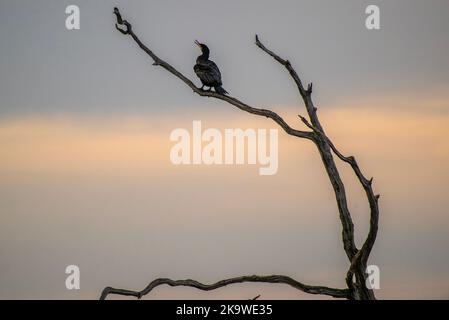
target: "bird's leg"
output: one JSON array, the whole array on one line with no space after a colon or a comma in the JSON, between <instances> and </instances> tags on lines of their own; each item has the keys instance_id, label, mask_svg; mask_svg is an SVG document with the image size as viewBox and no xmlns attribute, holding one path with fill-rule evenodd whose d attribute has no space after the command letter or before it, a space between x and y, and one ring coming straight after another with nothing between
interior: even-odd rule
<instances>
[{"instance_id":1,"label":"bird's leg","mask_svg":"<svg viewBox=\"0 0 449 320\"><path fill-rule=\"evenodd\" d=\"M203 84L200 90L204 90L204 84Z\"/></svg>"},{"instance_id":2,"label":"bird's leg","mask_svg":"<svg viewBox=\"0 0 449 320\"><path fill-rule=\"evenodd\" d=\"M212 88L213 87L208 87L210 88L206 91L210 92Z\"/></svg>"}]
</instances>

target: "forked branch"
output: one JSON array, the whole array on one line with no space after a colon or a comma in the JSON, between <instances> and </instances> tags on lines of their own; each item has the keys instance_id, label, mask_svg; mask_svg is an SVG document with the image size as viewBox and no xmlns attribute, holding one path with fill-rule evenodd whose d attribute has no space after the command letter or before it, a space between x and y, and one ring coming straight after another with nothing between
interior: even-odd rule
<instances>
[{"instance_id":1,"label":"forked branch","mask_svg":"<svg viewBox=\"0 0 449 320\"><path fill-rule=\"evenodd\" d=\"M134 33L132 29L132 25L126 20L123 20L118 9L114 7L114 13L117 17L116 28L122 33L126 35L130 35L143 51L147 53L154 61L153 65L160 66L181 80L197 94L204 97L211 97L225 101L238 108L249 113L260 116L263 116L271 119L281 126L287 134L311 140L313 139L313 133L294 129L287 124L282 117L281 117L276 113L270 110L252 107L242 102L235 98L228 95L224 95L211 91L205 91L200 88L196 87L194 83L168 63L161 59L151 50L145 45L141 41ZM124 26L127 28L123 29L119 26Z\"/></svg>"},{"instance_id":2,"label":"forked branch","mask_svg":"<svg viewBox=\"0 0 449 320\"><path fill-rule=\"evenodd\" d=\"M173 280L165 278L156 279L141 291L134 291L107 287L102 291L101 299L105 299L110 294L133 296L140 298L158 286L165 284L171 286L186 286L208 291L236 283L249 282L280 283L287 284L304 292L314 294L322 294L338 298L357 299L374 299L374 292L366 287L365 282L366 276L365 271L368 258L375 241L378 229L378 220L379 216L378 203L379 196L374 195L372 187L372 179L368 180L363 175L354 157L346 157L342 155L326 135L317 115L317 109L312 102L312 83L308 84L306 90L301 80L289 61L282 58L263 45L256 34L256 45L262 50L286 68L296 84L305 106L310 121L304 117L299 116L301 120L311 131L296 130L285 122L283 118L271 110L252 107L231 96L219 94L211 91L204 91L196 86L192 81L166 62L158 57L155 53L142 43L132 30L132 26L128 21L123 19L118 9L114 7L114 13L117 18L116 28L124 35L130 35L140 48L150 56L154 61L153 65L160 66L181 80L197 94L204 97L211 97L222 100L248 113L269 118L278 124L287 134L313 141L317 147L334 191L342 225L342 232L343 246L350 263L346 279L348 289L337 289L319 286L312 286L303 284L289 277L280 275L261 276L251 275L223 280L213 284L206 285L194 280ZM364 189L371 209L369 233L361 249L357 248L354 241L354 228L347 202L345 188L333 158L332 153L350 165ZM355 283L353 278L355 274Z\"/></svg>"}]
</instances>

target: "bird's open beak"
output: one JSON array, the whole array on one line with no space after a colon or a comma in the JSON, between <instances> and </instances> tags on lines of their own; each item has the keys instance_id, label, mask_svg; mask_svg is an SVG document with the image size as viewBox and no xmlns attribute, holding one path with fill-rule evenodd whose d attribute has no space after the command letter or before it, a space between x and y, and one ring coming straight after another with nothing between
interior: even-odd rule
<instances>
[{"instance_id":1,"label":"bird's open beak","mask_svg":"<svg viewBox=\"0 0 449 320\"><path fill-rule=\"evenodd\" d=\"M201 47L201 45L199 41L197 40L195 40L194 42L200 49Z\"/></svg>"}]
</instances>

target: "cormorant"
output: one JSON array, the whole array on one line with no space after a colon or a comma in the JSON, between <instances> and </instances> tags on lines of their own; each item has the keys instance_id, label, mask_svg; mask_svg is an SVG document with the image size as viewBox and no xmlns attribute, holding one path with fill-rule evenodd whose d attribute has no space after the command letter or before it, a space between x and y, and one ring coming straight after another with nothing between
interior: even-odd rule
<instances>
[{"instance_id":1,"label":"cormorant","mask_svg":"<svg viewBox=\"0 0 449 320\"><path fill-rule=\"evenodd\" d=\"M213 86L216 93L223 94L228 94L228 92L222 87L221 74L218 67L213 61L209 60L209 56L210 50L206 45L199 42L195 39L195 44L201 49L202 53L197 59L194 67L194 71L201 81L203 85L201 88L202 90L205 86L209 87L209 92Z\"/></svg>"}]
</instances>

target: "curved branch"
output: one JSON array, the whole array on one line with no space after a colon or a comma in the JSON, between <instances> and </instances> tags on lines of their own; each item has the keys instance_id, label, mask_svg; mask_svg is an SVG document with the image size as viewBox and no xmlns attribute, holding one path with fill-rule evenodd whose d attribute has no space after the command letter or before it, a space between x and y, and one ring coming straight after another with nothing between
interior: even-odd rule
<instances>
[{"instance_id":1,"label":"curved branch","mask_svg":"<svg viewBox=\"0 0 449 320\"><path fill-rule=\"evenodd\" d=\"M338 150L328 137L328 142L331 148L338 158L347 163L351 166L360 183L363 187L365 191L370 207L370 226L368 234L366 239L360 250L360 260L364 264L366 264L376 239L378 230L379 216L379 211L378 202L380 195L375 195L372 186L373 178L369 179L365 178L359 167L355 157L351 156L346 157Z\"/></svg>"},{"instance_id":2,"label":"curved branch","mask_svg":"<svg viewBox=\"0 0 449 320\"><path fill-rule=\"evenodd\" d=\"M276 283L285 284L309 294L319 294L331 296L337 298L341 298L350 299L350 291L347 289L338 289L321 286L312 286L301 283L287 276L279 275L260 276L254 275L249 276L243 276L222 280L212 284L204 284L197 281L189 279L185 280L174 280L166 278L159 278L151 282L147 287L140 291L136 291L106 287L103 291L100 298L102 300L106 299L108 295L113 294L128 296L133 296L139 299L150 292L157 287L163 285L168 285L172 287L183 286L195 288L204 291L209 291L224 287L232 284L248 282L265 283Z\"/></svg>"},{"instance_id":3,"label":"curved branch","mask_svg":"<svg viewBox=\"0 0 449 320\"><path fill-rule=\"evenodd\" d=\"M304 103L311 122L310 124L305 117L299 116L305 125L311 129L317 135L314 141L318 148L330 180L334 189L340 214L340 218L343 228L342 234L345 251L351 263L346 280L349 288L354 289L352 278L355 273L357 280L357 291L361 294L360 298L374 299L374 293L364 285L366 264L377 235L379 214L378 203L379 196L374 194L372 187L372 180L367 180L363 175L354 157L344 157L335 147L332 142L326 135L317 116L317 109L313 104L311 96L312 90L312 83L309 84L307 90L304 87L300 78L288 60L283 59L273 52L265 47L260 41L256 34L256 45L286 68L295 82L297 86ZM341 160L350 164L366 193L370 207L370 228L366 239L359 252L356 246L354 239L354 228L347 202L345 188L338 171L332 156L333 151Z\"/></svg>"},{"instance_id":4,"label":"curved branch","mask_svg":"<svg viewBox=\"0 0 449 320\"><path fill-rule=\"evenodd\" d=\"M312 90L312 84L309 84L307 91L304 87L300 78L289 61L282 58L267 48L262 43L256 34L256 45L266 53L272 57L286 68L298 87L299 92L302 98L311 122L311 125L304 117L299 116L304 123L315 132L316 139L314 141L318 149L332 185L335 193L341 221L343 229L342 234L345 252L351 262L358 250L354 241L354 228L347 202L345 188L333 159L328 141L317 115L317 109L313 104L311 96Z\"/></svg>"},{"instance_id":5,"label":"curved branch","mask_svg":"<svg viewBox=\"0 0 449 320\"><path fill-rule=\"evenodd\" d=\"M299 76L295 70L292 66L289 60L285 60L275 53L267 48L265 46L259 39L257 34L255 37L255 44L266 53L272 57L286 68L296 84L299 92L304 101L306 109L308 113L313 125L321 131L323 131L316 115L317 110L313 105L311 98L312 90L312 83L308 84L308 89L305 89Z\"/></svg>"},{"instance_id":6,"label":"curved branch","mask_svg":"<svg viewBox=\"0 0 449 320\"><path fill-rule=\"evenodd\" d=\"M338 150L330 139L322 132L309 123L305 117L298 115L304 124L318 134L322 135L326 138L329 145L334 153L341 160L349 164L352 168L360 183L364 189L370 206L370 226L367 238L359 251L353 258L351 262L351 265L348 271L347 280L351 279L355 269L360 262L365 265L367 261L373 246L376 239L378 230L379 214L378 202L380 195L375 195L372 186L373 178L368 180L363 174L360 169L357 162L353 156L346 157Z\"/></svg>"},{"instance_id":7,"label":"curved branch","mask_svg":"<svg viewBox=\"0 0 449 320\"><path fill-rule=\"evenodd\" d=\"M255 115L267 117L271 119L284 129L285 132L290 135L311 140L314 140L314 133L312 132L303 131L294 129L287 124L284 119L274 112L270 110L252 107L231 96L219 94L211 91L205 91L195 86L195 84L188 78L168 63L161 59L151 50L145 45L141 41L135 34L132 29L132 25L127 20L123 20L119 11L118 8L114 8L114 13L117 17L116 28L123 34L130 35L143 51L147 53L154 61L153 65L160 66L181 80L197 94L204 97L211 97L225 101L234 106L242 110ZM121 29L119 25L127 27L125 29Z\"/></svg>"},{"instance_id":8,"label":"curved branch","mask_svg":"<svg viewBox=\"0 0 449 320\"><path fill-rule=\"evenodd\" d=\"M379 217L379 211L378 202L380 195L375 195L372 186L373 178L368 180L363 174L354 156L345 156L337 149L333 143L323 132L316 128L307 121L307 119L300 115L298 115L304 124L318 134L322 135L326 138L329 145L338 158L344 162L348 163L352 168L360 183L364 189L370 206L370 226L367 238L366 239L359 252L353 257L349 271L350 272L355 269L355 267L360 261L364 264L366 264L371 251L377 237Z\"/></svg>"}]
</instances>

